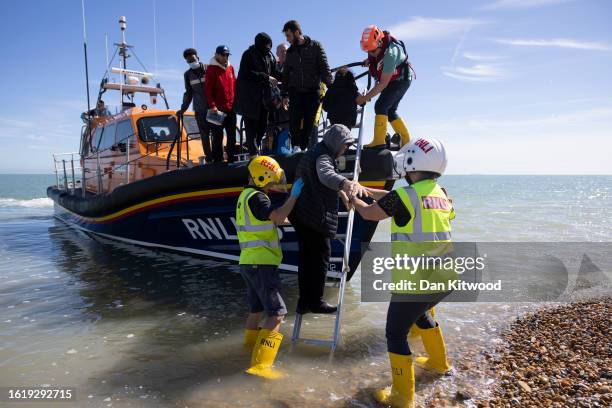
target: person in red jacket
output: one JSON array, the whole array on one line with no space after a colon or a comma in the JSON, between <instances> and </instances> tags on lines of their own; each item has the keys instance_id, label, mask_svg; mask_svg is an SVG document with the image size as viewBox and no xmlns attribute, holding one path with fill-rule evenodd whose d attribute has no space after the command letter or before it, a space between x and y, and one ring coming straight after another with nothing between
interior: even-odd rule
<instances>
[{"instance_id":1,"label":"person in red jacket","mask_svg":"<svg viewBox=\"0 0 612 408\"><path fill-rule=\"evenodd\" d=\"M223 162L223 130L225 130L227 138L227 156L230 163L234 161L236 138L236 115L234 109L234 91L236 78L233 67L229 61L230 52L227 46L221 45L216 48L215 54L211 59L205 77L204 85L206 97L209 107L210 116L216 116L221 112L226 115L221 124L211 122L212 144L212 150L213 162Z\"/></svg>"}]
</instances>

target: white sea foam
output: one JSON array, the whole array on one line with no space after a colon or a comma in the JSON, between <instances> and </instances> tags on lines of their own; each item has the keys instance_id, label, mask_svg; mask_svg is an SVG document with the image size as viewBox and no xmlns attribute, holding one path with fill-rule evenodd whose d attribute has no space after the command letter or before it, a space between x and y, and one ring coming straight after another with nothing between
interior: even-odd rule
<instances>
[{"instance_id":1,"label":"white sea foam","mask_svg":"<svg viewBox=\"0 0 612 408\"><path fill-rule=\"evenodd\" d=\"M18 207L33 208L48 208L53 206L53 201L47 197L42 198L37 198L26 200L17 199L13 198L0 198L0 208L14 208Z\"/></svg>"}]
</instances>

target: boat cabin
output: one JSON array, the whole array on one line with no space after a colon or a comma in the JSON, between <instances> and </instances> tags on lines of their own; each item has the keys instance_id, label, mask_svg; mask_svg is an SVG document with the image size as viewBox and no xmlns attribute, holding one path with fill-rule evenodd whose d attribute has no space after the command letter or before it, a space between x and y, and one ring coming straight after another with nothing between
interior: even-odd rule
<instances>
[{"instance_id":1,"label":"boat cabin","mask_svg":"<svg viewBox=\"0 0 612 408\"><path fill-rule=\"evenodd\" d=\"M86 192L97 194L110 192L119 186L157 175L176 168L179 157L181 166L197 165L203 156L203 150L198 127L193 113L185 113L180 124L174 110L149 109L144 105L140 107L133 107L113 116L93 118L83 138L81 153Z\"/></svg>"}]
</instances>

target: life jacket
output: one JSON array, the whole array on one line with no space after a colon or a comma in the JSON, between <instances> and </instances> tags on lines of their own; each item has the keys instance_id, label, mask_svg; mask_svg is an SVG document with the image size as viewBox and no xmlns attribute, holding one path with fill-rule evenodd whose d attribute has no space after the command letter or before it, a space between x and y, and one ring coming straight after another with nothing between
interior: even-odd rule
<instances>
[{"instance_id":1,"label":"life jacket","mask_svg":"<svg viewBox=\"0 0 612 408\"><path fill-rule=\"evenodd\" d=\"M402 76L404 80L412 79L411 70L413 74L414 71L408 59L408 55L403 41L398 40L387 31L383 31L383 38L381 47L382 51L379 55L375 57L368 54L368 66L370 75L374 77L379 82L382 75L384 56L390 44L393 43L399 45L403 50L405 57L404 61L396 67L391 78L392 81Z\"/></svg>"},{"instance_id":2,"label":"life jacket","mask_svg":"<svg viewBox=\"0 0 612 408\"><path fill-rule=\"evenodd\" d=\"M417 258L422 257L438 257L440 261L453 249L451 237L451 226L450 221L455 218L455 211L445 192L434 180L426 179L405 187L400 187L395 190L404 206L411 216L410 221L405 225L399 226L393 217L391 228L391 242L392 256ZM438 266L428 266L412 269L393 269L391 277L394 283L405 281L413 282L415 289L407 290L401 289L392 291L396 293L421 294L438 293L438 290L419 290L419 281L423 279L433 282L444 282L458 278L453 271L448 271Z\"/></svg>"},{"instance_id":3,"label":"life jacket","mask_svg":"<svg viewBox=\"0 0 612 408\"><path fill-rule=\"evenodd\" d=\"M262 221L256 218L249 206L249 200L253 195L259 192L253 188L247 186L239 196L236 208L236 226L238 238L241 250L239 264L272 265L278 266L282 260L282 252L277 227L272 221L268 220Z\"/></svg>"}]
</instances>

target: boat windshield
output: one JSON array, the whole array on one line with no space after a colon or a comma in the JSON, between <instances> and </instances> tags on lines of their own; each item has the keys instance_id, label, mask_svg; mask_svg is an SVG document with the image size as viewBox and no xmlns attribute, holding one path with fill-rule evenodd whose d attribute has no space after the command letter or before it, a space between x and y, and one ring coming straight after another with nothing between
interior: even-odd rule
<instances>
[{"instance_id":1,"label":"boat windshield","mask_svg":"<svg viewBox=\"0 0 612 408\"><path fill-rule=\"evenodd\" d=\"M165 116L155 116L145 117L138 120L139 131L142 140L146 142L170 142L174 140L178 131L178 126L174 116L163 115Z\"/></svg>"},{"instance_id":2,"label":"boat windshield","mask_svg":"<svg viewBox=\"0 0 612 408\"><path fill-rule=\"evenodd\" d=\"M142 141L147 142L170 142L175 139L178 129L176 117L171 115L166 115L162 116L157 116L145 117L138 120L138 124ZM190 139L199 139L199 129L195 117L187 115L184 116L185 124L185 130L188 134Z\"/></svg>"}]
</instances>

